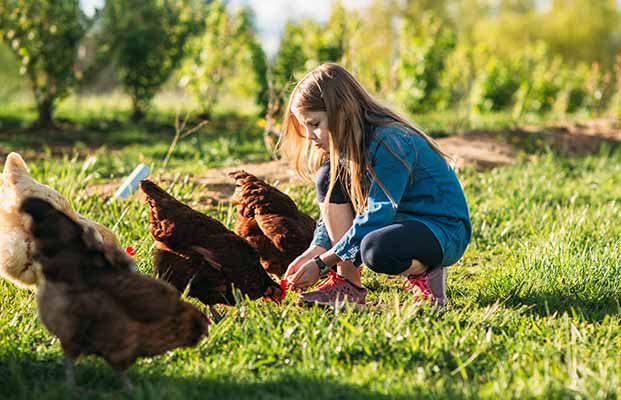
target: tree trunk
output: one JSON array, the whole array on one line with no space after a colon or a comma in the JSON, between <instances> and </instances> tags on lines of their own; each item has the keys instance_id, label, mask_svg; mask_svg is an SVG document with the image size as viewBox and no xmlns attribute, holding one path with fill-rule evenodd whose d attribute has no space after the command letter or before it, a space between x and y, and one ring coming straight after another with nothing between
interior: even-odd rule
<instances>
[{"instance_id":1,"label":"tree trunk","mask_svg":"<svg viewBox=\"0 0 621 400\"><path fill-rule=\"evenodd\" d=\"M37 104L38 114L38 120L34 123L34 127L39 128L50 128L54 126L53 121L53 100L48 98L41 101Z\"/></svg>"},{"instance_id":2,"label":"tree trunk","mask_svg":"<svg viewBox=\"0 0 621 400\"><path fill-rule=\"evenodd\" d=\"M131 118L132 122L137 123L143 120L145 116L146 115L144 111L138 104L134 103L133 108L133 112Z\"/></svg>"}]
</instances>

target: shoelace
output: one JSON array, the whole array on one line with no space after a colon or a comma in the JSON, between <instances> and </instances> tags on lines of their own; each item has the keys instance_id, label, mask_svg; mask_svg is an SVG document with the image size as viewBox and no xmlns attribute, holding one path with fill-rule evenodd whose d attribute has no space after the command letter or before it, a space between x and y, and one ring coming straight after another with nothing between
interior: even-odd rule
<instances>
[{"instance_id":1,"label":"shoelace","mask_svg":"<svg viewBox=\"0 0 621 400\"><path fill-rule=\"evenodd\" d=\"M409 291L416 287L419 289L424 299L428 299L431 295L431 291L428 285L428 278L426 274L421 274L417 275L409 275L404 282L403 287Z\"/></svg>"},{"instance_id":2,"label":"shoelace","mask_svg":"<svg viewBox=\"0 0 621 400\"><path fill-rule=\"evenodd\" d=\"M288 291L289 291L292 286L291 282L287 279L283 279L278 283L280 283L281 293L281 300L285 299Z\"/></svg>"},{"instance_id":3,"label":"shoelace","mask_svg":"<svg viewBox=\"0 0 621 400\"><path fill-rule=\"evenodd\" d=\"M332 271L330 271L327 277L313 290L319 290L332 285L340 280L342 280L342 278L340 278L336 272Z\"/></svg>"}]
</instances>

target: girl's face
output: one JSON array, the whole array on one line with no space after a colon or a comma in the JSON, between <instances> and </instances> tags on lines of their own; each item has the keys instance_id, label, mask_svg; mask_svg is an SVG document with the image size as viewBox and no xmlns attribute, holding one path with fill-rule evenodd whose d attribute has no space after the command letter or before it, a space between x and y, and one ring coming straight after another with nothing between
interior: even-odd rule
<instances>
[{"instance_id":1,"label":"girl's face","mask_svg":"<svg viewBox=\"0 0 621 400\"><path fill-rule=\"evenodd\" d=\"M324 111L314 111L300 110L292 107L292 112L298 122L305 130L306 139L312 141L316 149L321 149L325 151L329 151L329 141L330 133L328 129L328 124L327 113Z\"/></svg>"}]
</instances>

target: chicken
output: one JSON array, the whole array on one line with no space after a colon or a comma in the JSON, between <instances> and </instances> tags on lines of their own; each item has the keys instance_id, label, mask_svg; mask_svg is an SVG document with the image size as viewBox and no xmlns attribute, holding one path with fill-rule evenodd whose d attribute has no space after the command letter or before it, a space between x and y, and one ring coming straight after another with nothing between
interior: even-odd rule
<instances>
[{"instance_id":1,"label":"chicken","mask_svg":"<svg viewBox=\"0 0 621 400\"><path fill-rule=\"evenodd\" d=\"M29 174L26 164L20 155L16 153L10 153L7 157L4 169L4 173L0 174L0 275L19 286L34 289L40 279L38 264L32 259L33 250L33 241L27 225L27 219L17 211L23 199L31 196L44 199L54 205L83 226L95 229L94 235L97 240L106 244L120 246L116 236L107 228L80 215L72 209L68 200L63 197L55 190L34 180Z\"/></svg>"},{"instance_id":2,"label":"chicken","mask_svg":"<svg viewBox=\"0 0 621 400\"><path fill-rule=\"evenodd\" d=\"M308 248L312 240L316 222L309 216L301 212L290 197L251 174L242 170L230 172L229 176L236 180L237 186L233 199L237 207L237 216L234 230L239 235L247 240L257 251L260 256L261 264L268 272L281 276L293 260Z\"/></svg>"},{"instance_id":3,"label":"chicken","mask_svg":"<svg viewBox=\"0 0 621 400\"><path fill-rule=\"evenodd\" d=\"M65 357L68 383L73 386L75 382L73 367L74 360L81 355L99 355L118 372L126 388L131 388L131 384L125 375L125 370L131 366L138 357L159 355L173 348L195 346L207 332L208 322L206 316L190 304L180 300L178 292L170 285L157 279L135 272L133 261L118 247L101 243L94 229L89 226L84 227L46 201L38 198L26 198L20 209L32 219L31 233L36 244L33 256L41 265L43 278L37 292L37 300L40 319L49 332L59 338Z\"/></svg>"},{"instance_id":4,"label":"chicken","mask_svg":"<svg viewBox=\"0 0 621 400\"><path fill-rule=\"evenodd\" d=\"M232 285L251 299L257 299L263 297L279 301L283 292L280 285L273 281L261 266L256 252L248 242L225 227L222 223L183 204L152 182L146 180L141 182L140 188L146 195L146 200L150 208L150 231L155 240L156 245L153 254L153 262L158 275L183 292L189 284L189 295L208 305L236 303Z\"/></svg>"}]
</instances>

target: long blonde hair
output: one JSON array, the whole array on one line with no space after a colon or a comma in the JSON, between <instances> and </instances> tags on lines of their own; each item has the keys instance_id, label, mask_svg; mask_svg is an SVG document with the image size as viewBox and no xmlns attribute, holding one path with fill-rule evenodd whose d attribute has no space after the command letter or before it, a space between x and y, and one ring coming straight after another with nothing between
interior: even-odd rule
<instances>
[{"instance_id":1,"label":"long blonde hair","mask_svg":"<svg viewBox=\"0 0 621 400\"><path fill-rule=\"evenodd\" d=\"M284 158L292 160L296 173L309 181L319 168L322 162L328 158L330 163L330 176L328 189L325 202L328 203L333 189L339 180L346 182L344 186L356 213L362 214L366 208L369 189L369 183L366 177L368 172L384 190L383 183L379 182L370 164L366 147L365 125L384 126L396 126L410 133L420 135L440 155L447 157L435 141L403 117L382 105L367 92L345 68L335 63L326 63L307 73L295 86L290 96L284 117L283 132L277 147ZM292 108L303 111L323 111L327 113L329 136L329 153L314 148L306 138L303 128L292 113ZM386 147L390 151L408 168L407 164L393 151Z\"/></svg>"}]
</instances>

